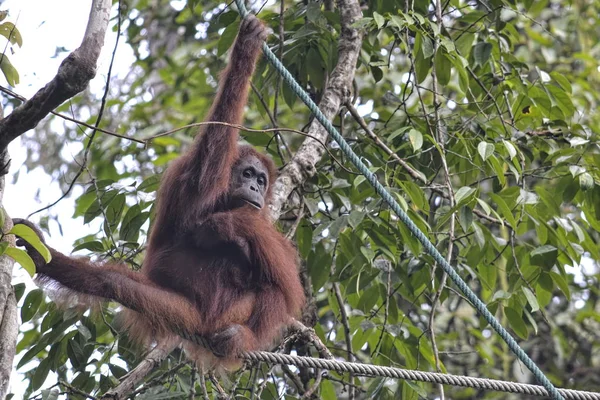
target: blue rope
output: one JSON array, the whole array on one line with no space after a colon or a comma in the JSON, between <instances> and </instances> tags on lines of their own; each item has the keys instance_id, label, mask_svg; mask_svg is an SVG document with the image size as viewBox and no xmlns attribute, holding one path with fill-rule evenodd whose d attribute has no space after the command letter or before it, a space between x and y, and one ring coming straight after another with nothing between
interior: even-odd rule
<instances>
[{"instance_id":1,"label":"blue rope","mask_svg":"<svg viewBox=\"0 0 600 400\"><path fill-rule=\"evenodd\" d=\"M420 241L424 248L442 268L477 310L507 344L512 351L525 365L531 371L535 377L546 389L554 400L563 400L562 396L539 368L524 351L510 334L489 311L486 306L467 285L453 268L438 251L425 235L402 209L392 196L379 182L376 177L359 158L332 124L270 49L267 44L263 42L263 52L265 56L299 98L303 101L316 118L338 144L343 152L372 186L375 190L397 215L416 238ZM248 13L242 0L234 0L243 19Z\"/></svg>"}]
</instances>

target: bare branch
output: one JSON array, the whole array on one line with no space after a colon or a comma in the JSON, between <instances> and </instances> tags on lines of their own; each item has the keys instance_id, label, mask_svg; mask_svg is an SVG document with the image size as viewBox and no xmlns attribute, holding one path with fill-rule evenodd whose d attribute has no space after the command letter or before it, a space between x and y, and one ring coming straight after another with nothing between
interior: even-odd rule
<instances>
[{"instance_id":1,"label":"bare branch","mask_svg":"<svg viewBox=\"0 0 600 400\"><path fill-rule=\"evenodd\" d=\"M14 260L6 255L0 256L0 399L4 399L7 395L13 365L13 361L16 351L16 346L18 330L17 303L13 286L11 281L14 264ZM1 232L9 232L13 225L12 219L8 217L2 206L2 202L5 189L5 171L8 169L3 167L0 173L0 212L4 218L4 224L0 226ZM4 151L0 153L0 166L7 166L8 153ZM14 235L5 235L3 240L8 241L10 246L15 246L15 240ZM0 104L0 118L2 118L3 112L2 106Z\"/></svg>"},{"instance_id":2,"label":"bare branch","mask_svg":"<svg viewBox=\"0 0 600 400\"><path fill-rule=\"evenodd\" d=\"M365 120L360 115L354 106L350 102L346 102L346 106L353 118L357 121L368 137L372 139L378 147L379 147L388 155L398 162L408 173L413 179L421 182L427 184L427 180L423 173L419 172L410 166L405 160L400 157L385 144L368 126Z\"/></svg>"},{"instance_id":3,"label":"bare branch","mask_svg":"<svg viewBox=\"0 0 600 400\"><path fill-rule=\"evenodd\" d=\"M9 381L13 366L13 359L15 354L18 330L17 308L17 304L13 288L10 284L6 287L3 282L2 287L0 291L4 292L7 296L2 303L3 305L2 315L0 315L0 398L5 398L8 391ZM9 265L11 271L14 261L7 256L2 256L1 264L2 275L5 275L4 267Z\"/></svg>"},{"instance_id":4,"label":"bare branch","mask_svg":"<svg viewBox=\"0 0 600 400\"><path fill-rule=\"evenodd\" d=\"M311 343L315 348L319 354L321 358L332 359L334 358L333 355L321 340L313 329L306 326L299 321L294 320L289 327L290 332L297 334L303 341L307 343Z\"/></svg>"},{"instance_id":5,"label":"bare branch","mask_svg":"<svg viewBox=\"0 0 600 400\"><path fill-rule=\"evenodd\" d=\"M180 343L178 340L169 340L159 344L149 352L147 356L131 371L123 378L120 384L106 393L101 399L113 399L117 400L121 399L125 399L146 376L149 373L165 359Z\"/></svg>"},{"instance_id":6,"label":"bare branch","mask_svg":"<svg viewBox=\"0 0 600 400\"><path fill-rule=\"evenodd\" d=\"M90 81L96 74L97 63L104 41L106 30L108 26L112 0L93 0L85 34L80 47L73 51L61 64L56 75L45 87L41 89L29 100L19 106L7 117L0 121L0 151L4 150L12 140L34 127L53 110L65 101L71 98L85 89Z\"/></svg>"},{"instance_id":7,"label":"bare branch","mask_svg":"<svg viewBox=\"0 0 600 400\"><path fill-rule=\"evenodd\" d=\"M338 5L342 27L338 45L339 53L338 62L332 74L328 85L323 94L319 107L326 117L331 120L337 115L341 106L349 99L354 78L355 70L363 35L361 31L352 27L353 23L363 16L358 0L338 0ZM277 219L284 204L293 190L317 172L315 166L322 157L325 151L316 140L310 138L305 140L293 158L281 172L273 187L273 199L270 205L272 218ZM328 133L316 119L311 124L308 133L313 137L322 141L326 141Z\"/></svg>"}]
</instances>

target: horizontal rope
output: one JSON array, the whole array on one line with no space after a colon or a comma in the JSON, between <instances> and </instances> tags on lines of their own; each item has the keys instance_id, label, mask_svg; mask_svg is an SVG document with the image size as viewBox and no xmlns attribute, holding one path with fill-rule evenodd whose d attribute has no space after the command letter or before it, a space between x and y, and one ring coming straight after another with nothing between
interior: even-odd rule
<instances>
[{"instance_id":1,"label":"horizontal rope","mask_svg":"<svg viewBox=\"0 0 600 400\"><path fill-rule=\"evenodd\" d=\"M251 361L273 364L293 365L299 367L316 368L345 373L351 372L355 375L370 377L383 377L448 385L521 394L544 397L550 397L549 393L543 386L490 379L420 371L358 363L283 354L261 351L241 353L241 358ZM600 393L558 388L557 390L565 399L584 400L600 400Z\"/></svg>"},{"instance_id":2,"label":"horizontal rope","mask_svg":"<svg viewBox=\"0 0 600 400\"><path fill-rule=\"evenodd\" d=\"M339 145L340 149L373 187L378 195L384 200L409 230L420 242L425 250L438 263L473 306L507 344L510 349L548 391L553 399L562 400L562 396L557 391L555 387L534 362L525 352L511 335L499 322L483 303L425 235L410 218L393 197L378 180L377 176L370 171L348 144L342 136L305 91L298 83L287 69L270 49L265 41L263 47L264 56L273 66L292 90L305 104L319 122ZM242 19L248 15L243 0L234 0Z\"/></svg>"},{"instance_id":3,"label":"horizontal rope","mask_svg":"<svg viewBox=\"0 0 600 400\"><path fill-rule=\"evenodd\" d=\"M264 362L269 364L286 365L309 368L315 368L369 377L382 377L447 385L496 391L544 397L552 397L543 386L491 379L421 371L376 365L302 356L262 351L242 352L240 358L254 362ZM555 388L563 398L577 400L600 400L600 393L568 389ZM212 351L212 347L209 340L200 335L192 335L177 329L176 333L183 338Z\"/></svg>"}]
</instances>

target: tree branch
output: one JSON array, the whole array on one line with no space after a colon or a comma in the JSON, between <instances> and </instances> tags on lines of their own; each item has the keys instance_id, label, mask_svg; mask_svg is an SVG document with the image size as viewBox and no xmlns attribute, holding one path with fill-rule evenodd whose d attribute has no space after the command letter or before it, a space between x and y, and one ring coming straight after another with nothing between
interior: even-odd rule
<instances>
[{"instance_id":1,"label":"tree branch","mask_svg":"<svg viewBox=\"0 0 600 400\"><path fill-rule=\"evenodd\" d=\"M80 47L73 51L61 64L56 75L45 87L41 89L29 100L19 106L7 117L0 121L0 151L4 151L10 142L35 126L53 110L65 101L71 98L85 89L90 81L96 74L97 63L104 41L106 30L108 26L112 0L93 0L85 34Z\"/></svg>"},{"instance_id":2,"label":"tree branch","mask_svg":"<svg viewBox=\"0 0 600 400\"><path fill-rule=\"evenodd\" d=\"M351 25L362 16L359 2L355 0L338 0L338 5L342 27L338 45L339 53L338 62L332 74L328 85L323 94L319 107L326 117L331 120L336 116L340 108L350 96L358 57L362 42L363 33ZM316 173L316 164L322 157L325 151L315 139L309 138L304 141L295 155L281 172L273 187L273 199L270 205L270 214L273 219L277 219L284 205L292 191ZM311 124L308 131L311 136L325 142L329 134L315 118Z\"/></svg>"},{"instance_id":3,"label":"tree branch","mask_svg":"<svg viewBox=\"0 0 600 400\"><path fill-rule=\"evenodd\" d=\"M11 282L12 278L12 272L14 265L14 260L3 254L0 258L0 399L4 399L7 395L13 365L13 361L16 351L16 347L18 331L17 303L13 286ZM1 227L0 225L1 232L9 232L13 225L11 220L4 210L2 201L5 189L5 175L7 168L2 167L0 174L0 212L5 219ZM0 166L7 166L8 155L6 151L0 152ZM3 240L8 241L10 246L15 246L15 239L14 235L5 235ZM3 109L0 104L0 119L3 115Z\"/></svg>"},{"instance_id":4,"label":"tree branch","mask_svg":"<svg viewBox=\"0 0 600 400\"><path fill-rule=\"evenodd\" d=\"M120 384L106 393L101 399L113 399L117 400L127 398L133 391L138 384L140 382L174 350L180 343L178 340L169 340L159 344L151 350L145 358L131 371L123 378Z\"/></svg>"}]
</instances>

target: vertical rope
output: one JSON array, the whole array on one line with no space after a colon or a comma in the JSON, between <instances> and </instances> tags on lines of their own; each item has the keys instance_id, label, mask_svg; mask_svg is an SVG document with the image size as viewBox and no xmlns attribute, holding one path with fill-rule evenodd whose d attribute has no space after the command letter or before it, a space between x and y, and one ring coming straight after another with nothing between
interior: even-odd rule
<instances>
[{"instance_id":1,"label":"vertical rope","mask_svg":"<svg viewBox=\"0 0 600 400\"><path fill-rule=\"evenodd\" d=\"M266 58L281 75L288 85L305 104L340 147L343 152L372 186L376 192L389 206L434 259L439 264L474 307L485 319L507 344L511 350L525 365L546 389L554 400L563 400L563 398L551 382L524 351L506 329L504 329L498 321L458 274L433 245L425 235L402 209L389 192L379 182L376 177L359 158L332 124L326 117L270 49L267 44L263 42L263 52ZM234 0L243 19L248 13L242 0Z\"/></svg>"}]
</instances>

